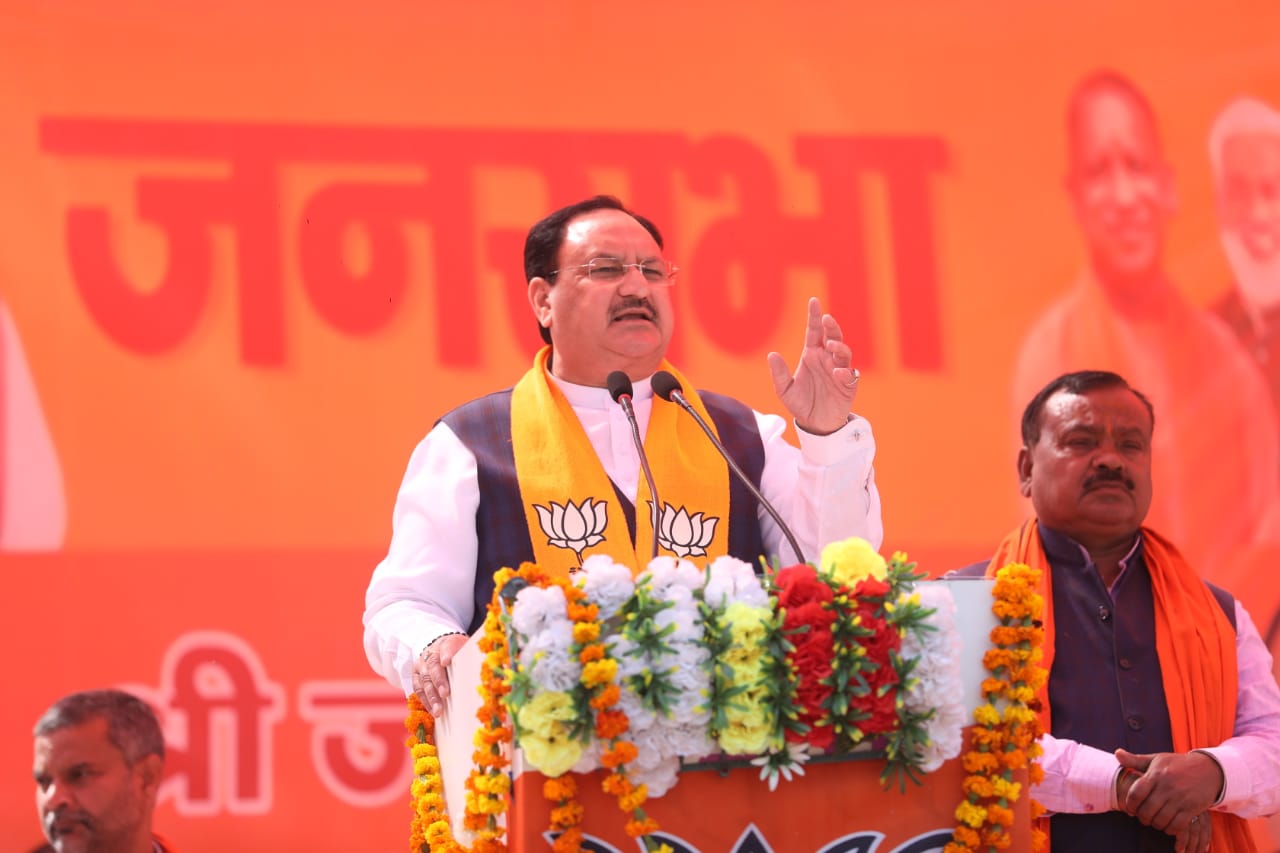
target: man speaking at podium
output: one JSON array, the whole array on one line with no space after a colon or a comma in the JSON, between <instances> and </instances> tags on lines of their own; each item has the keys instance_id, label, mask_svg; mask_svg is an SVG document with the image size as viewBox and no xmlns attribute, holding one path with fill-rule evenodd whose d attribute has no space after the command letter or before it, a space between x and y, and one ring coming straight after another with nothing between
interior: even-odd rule
<instances>
[{"instance_id":1,"label":"man speaking at podium","mask_svg":"<svg viewBox=\"0 0 1280 853\"><path fill-rule=\"evenodd\" d=\"M695 390L665 358L674 323L671 295L679 271L664 255L659 229L612 197L598 196L556 211L534 225L526 237L524 262L529 301L546 343L516 386L469 402L442 417L414 451L397 497L389 553L374 571L366 596L363 644L372 667L407 694L416 691L433 716L444 712L451 658L483 621L496 570L532 560L548 570L571 572L597 553L640 570L654 553L710 559L726 554L754 563L761 557L795 561L790 538L811 557L828 541L858 535L879 547L883 530L873 469L874 441L869 422L850 413L859 381L838 323L810 299L802 354L794 374L779 353L768 354L775 391L795 421L800 449L784 440L785 420L756 412L726 396ZM673 373L687 402L713 425L724 448L782 519L780 524L738 479L691 414L655 396L649 381L659 369ZM647 468L636 445L643 435Z\"/></svg>"}]
</instances>

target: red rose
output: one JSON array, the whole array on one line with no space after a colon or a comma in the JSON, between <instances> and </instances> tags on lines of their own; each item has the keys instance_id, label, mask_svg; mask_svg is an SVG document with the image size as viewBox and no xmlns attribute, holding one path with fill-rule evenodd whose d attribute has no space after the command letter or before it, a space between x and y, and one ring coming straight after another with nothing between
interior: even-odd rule
<instances>
[{"instance_id":1,"label":"red rose","mask_svg":"<svg viewBox=\"0 0 1280 853\"><path fill-rule=\"evenodd\" d=\"M777 590L779 605L783 607L789 607L811 601L832 601L834 594L831 589L819 576L814 566L803 564L784 568L774 575L774 584Z\"/></svg>"}]
</instances>

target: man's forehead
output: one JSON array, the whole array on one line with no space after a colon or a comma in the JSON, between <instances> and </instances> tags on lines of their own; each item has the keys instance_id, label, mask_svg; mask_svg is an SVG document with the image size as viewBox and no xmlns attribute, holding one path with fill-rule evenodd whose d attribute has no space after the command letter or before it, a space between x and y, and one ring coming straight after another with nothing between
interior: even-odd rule
<instances>
[{"instance_id":1,"label":"man's forehead","mask_svg":"<svg viewBox=\"0 0 1280 853\"><path fill-rule=\"evenodd\" d=\"M1078 156L1086 148L1113 140L1118 137L1141 145L1152 154L1159 154L1159 144L1153 120L1146 108L1129 93L1112 87L1105 87L1082 95L1070 135L1071 151Z\"/></svg>"},{"instance_id":2,"label":"man's forehead","mask_svg":"<svg viewBox=\"0 0 1280 853\"><path fill-rule=\"evenodd\" d=\"M1247 131L1232 135L1224 140L1222 150L1223 164L1227 169L1246 171L1252 173L1259 172L1280 173L1280 133L1270 133L1263 131Z\"/></svg>"},{"instance_id":3,"label":"man's forehead","mask_svg":"<svg viewBox=\"0 0 1280 853\"><path fill-rule=\"evenodd\" d=\"M69 763L112 754L120 754L118 749L109 739L107 721L103 718L96 718L80 724L65 726L43 735L38 735L35 740L35 751L38 761L42 756L45 761L55 761L59 763Z\"/></svg>"},{"instance_id":4,"label":"man's forehead","mask_svg":"<svg viewBox=\"0 0 1280 853\"><path fill-rule=\"evenodd\" d=\"M1045 403L1042 420L1046 425L1051 423L1063 428L1084 424L1100 424L1104 422L1116 422L1149 429L1151 425L1151 414L1135 392L1123 386L1090 389L1079 393L1066 390L1055 392Z\"/></svg>"},{"instance_id":5,"label":"man's forehead","mask_svg":"<svg viewBox=\"0 0 1280 853\"><path fill-rule=\"evenodd\" d=\"M649 243L654 243L652 236L639 221L624 211L608 208L603 208L582 214L569 221L565 230L564 247L583 248L591 250L603 250L620 241L630 241L639 239Z\"/></svg>"}]
</instances>

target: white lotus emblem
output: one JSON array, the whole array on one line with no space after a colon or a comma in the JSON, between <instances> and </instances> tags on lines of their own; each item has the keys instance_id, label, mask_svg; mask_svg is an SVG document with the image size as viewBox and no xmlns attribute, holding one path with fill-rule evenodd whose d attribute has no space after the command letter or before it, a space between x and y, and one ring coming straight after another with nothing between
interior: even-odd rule
<instances>
[{"instance_id":1,"label":"white lotus emblem","mask_svg":"<svg viewBox=\"0 0 1280 853\"><path fill-rule=\"evenodd\" d=\"M583 560L582 551L605 540L604 531L607 525L607 502L588 497L576 506L571 500L562 505L551 501L550 507L534 504L542 531L547 537L550 545L574 551L580 566Z\"/></svg>"},{"instance_id":2,"label":"white lotus emblem","mask_svg":"<svg viewBox=\"0 0 1280 853\"><path fill-rule=\"evenodd\" d=\"M715 517L704 518L704 514L700 512L690 516L685 507L675 508L664 502L663 509L660 517L658 537L660 546L674 553L679 557L706 556L708 547L712 541L719 518Z\"/></svg>"}]
</instances>

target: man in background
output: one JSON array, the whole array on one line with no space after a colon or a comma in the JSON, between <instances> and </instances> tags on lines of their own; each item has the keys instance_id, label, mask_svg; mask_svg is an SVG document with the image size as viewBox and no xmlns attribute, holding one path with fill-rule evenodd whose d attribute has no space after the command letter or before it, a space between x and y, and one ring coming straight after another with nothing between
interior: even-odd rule
<instances>
[{"instance_id":1,"label":"man in background","mask_svg":"<svg viewBox=\"0 0 1280 853\"><path fill-rule=\"evenodd\" d=\"M61 698L42 715L34 728L34 774L38 815L50 847L58 853L174 853L174 847L153 833L152 821L164 765L164 741L158 721L148 704L126 692L109 689L80 692Z\"/></svg>"},{"instance_id":2,"label":"man in background","mask_svg":"<svg viewBox=\"0 0 1280 853\"><path fill-rule=\"evenodd\" d=\"M1259 100L1243 96L1230 102L1219 114L1210 131L1209 148L1219 218L1221 242L1234 279L1234 286L1214 308L1226 322L1269 379L1273 400L1280 409L1280 112Z\"/></svg>"},{"instance_id":3,"label":"man in background","mask_svg":"<svg viewBox=\"0 0 1280 853\"><path fill-rule=\"evenodd\" d=\"M1153 107L1131 81L1115 72L1101 71L1084 78L1071 94L1067 115L1068 167L1066 185L1087 251L1087 263L1072 289L1052 304L1027 332L1016 366L1013 388L1015 411L1048 381L1066 371L1094 369L1115 371L1142 388L1161 415L1161 427L1153 440L1154 478L1161 488L1151 507L1151 523L1179 544L1183 553L1211 579L1228 554L1274 534L1280 459L1276 418L1265 383L1255 365L1220 319L1187 303L1162 265L1166 230L1175 209L1174 176L1164 157Z\"/></svg>"}]
</instances>

